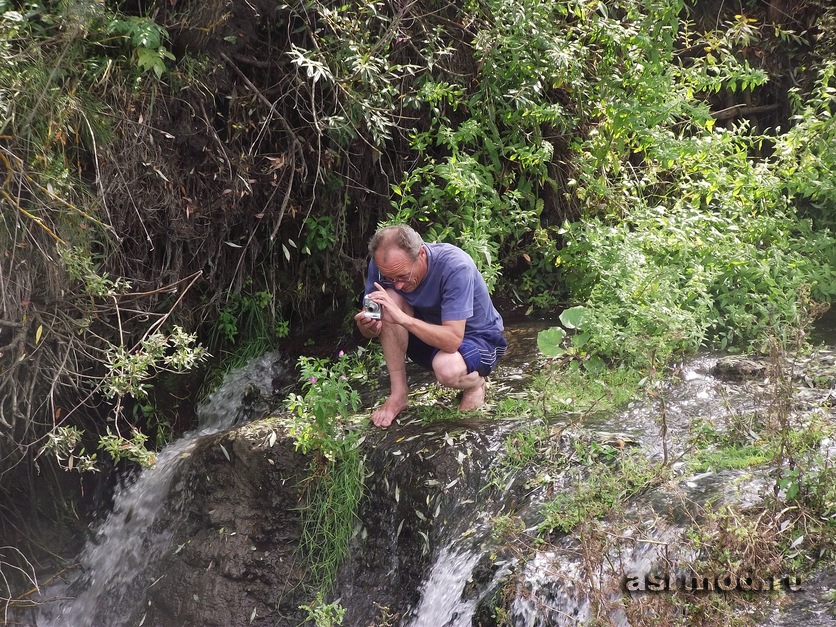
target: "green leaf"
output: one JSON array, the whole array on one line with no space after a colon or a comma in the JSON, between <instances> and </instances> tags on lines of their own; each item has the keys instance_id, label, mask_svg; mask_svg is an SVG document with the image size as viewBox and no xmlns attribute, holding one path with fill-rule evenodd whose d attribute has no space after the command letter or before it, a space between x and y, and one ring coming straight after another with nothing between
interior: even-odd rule
<instances>
[{"instance_id":1,"label":"green leaf","mask_svg":"<svg viewBox=\"0 0 836 627\"><path fill-rule=\"evenodd\" d=\"M554 327L544 330L538 333L537 340L538 347L543 354L548 357L556 357L564 354L565 352L561 345L565 335L564 329L558 327Z\"/></svg>"},{"instance_id":2,"label":"green leaf","mask_svg":"<svg viewBox=\"0 0 836 627\"><path fill-rule=\"evenodd\" d=\"M603 375L607 369L605 362L599 356L593 356L586 360L583 364L584 369L592 375Z\"/></svg>"},{"instance_id":3,"label":"green leaf","mask_svg":"<svg viewBox=\"0 0 836 627\"><path fill-rule=\"evenodd\" d=\"M559 315L560 322L568 329L572 329L581 328L588 312L587 308L581 306L577 306L565 310Z\"/></svg>"},{"instance_id":4,"label":"green leaf","mask_svg":"<svg viewBox=\"0 0 836 627\"><path fill-rule=\"evenodd\" d=\"M157 51L144 47L137 47L137 62L140 68L144 71L153 71L159 76L165 68L165 67ZM160 64L163 68L159 68Z\"/></svg>"},{"instance_id":5,"label":"green leaf","mask_svg":"<svg viewBox=\"0 0 836 627\"><path fill-rule=\"evenodd\" d=\"M580 333L572 337L572 346L577 349L581 348L588 342L591 337L591 333L585 332L584 333Z\"/></svg>"}]
</instances>

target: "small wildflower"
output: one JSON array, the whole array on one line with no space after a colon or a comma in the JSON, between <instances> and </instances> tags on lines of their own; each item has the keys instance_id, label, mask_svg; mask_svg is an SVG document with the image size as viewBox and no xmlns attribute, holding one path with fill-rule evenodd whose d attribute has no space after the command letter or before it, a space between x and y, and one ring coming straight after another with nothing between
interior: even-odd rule
<instances>
[{"instance_id":1,"label":"small wildflower","mask_svg":"<svg viewBox=\"0 0 836 627\"><path fill-rule=\"evenodd\" d=\"M341 380L346 381L347 379L348 378L344 375L341 375Z\"/></svg>"},{"instance_id":2,"label":"small wildflower","mask_svg":"<svg viewBox=\"0 0 836 627\"><path fill-rule=\"evenodd\" d=\"M343 350L340 350L338 354L338 357L342 358L344 355L345 354Z\"/></svg>"},{"instance_id":3,"label":"small wildflower","mask_svg":"<svg viewBox=\"0 0 836 627\"><path fill-rule=\"evenodd\" d=\"M315 383L317 380L317 378L313 376L311 376L309 380L311 384L312 383Z\"/></svg>"}]
</instances>

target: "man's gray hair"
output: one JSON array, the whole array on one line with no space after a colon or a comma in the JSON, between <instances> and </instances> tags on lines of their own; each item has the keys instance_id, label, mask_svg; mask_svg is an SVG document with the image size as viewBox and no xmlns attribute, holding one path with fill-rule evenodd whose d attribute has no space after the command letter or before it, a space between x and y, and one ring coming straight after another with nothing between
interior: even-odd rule
<instances>
[{"instance_id":1,"label":"man's gray hair","mask_svg":"<svg viewBox=\"0 0 836 627\"><path fill-rule=\"evenodd\" d=\"M373 258L378 250L386 250L395 247L399 248L407 253L413 260L417 258L424 243L422 238L415 230L408 226L403 224L389 226L382 228L375 233L370 240L369 245L369 253Z\"/></svg>"}]
</instances>

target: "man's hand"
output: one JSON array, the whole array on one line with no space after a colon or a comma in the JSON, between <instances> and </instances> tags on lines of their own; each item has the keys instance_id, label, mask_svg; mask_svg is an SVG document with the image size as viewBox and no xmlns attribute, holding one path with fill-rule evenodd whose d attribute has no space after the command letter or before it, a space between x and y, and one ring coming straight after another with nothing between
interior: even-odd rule
<instances>
[{"instance_id":1,"label":"man's hand","mask_svg":"<svg viewBox=\"0 0 836 627\"><path fill-rule=\"evenodd\" d=\"M404 326L411 317L404 312L395 302L387 291L378 283L374 281L374 285L378 290L369 294L371 299L383 307L382 314L387 323L400 325Z\"/></svg>"},{"instance_id":2,"label":"man's hand","mask_svg":"<svg viewBox=\"0 0 836 627\"><path fill-rule=\"evenodd\" d=\"M354 318L357 324L359 330L364 337L369 338L375 338L379 336L381 332L382 326L381 320L370 318L366 316L364 311L360 311Z\"/></svg>"},{"instance_id":3,"label":"man's hand","mask_svg":"<svg viewBox=\"0 0 836 627\"><path fill-rule=\"evenodd\" d=\"M382 306L382 321L370 320L361 320L362 312L355 318L362 334L367 337L376 337L380 334L383 324L400 326L427 344L445 352L454 353L458 350L464 336L466 320L453 320L443 321L440 325L428 323L413 316L411 306L404 302L409 308L408 312L403 310L398 304L397 293L390 293L382 287L379 283L375 282L376 291L367 294L371 299ZM368 324L374 322L374 327Z\"/></svg>"}]
</instances>

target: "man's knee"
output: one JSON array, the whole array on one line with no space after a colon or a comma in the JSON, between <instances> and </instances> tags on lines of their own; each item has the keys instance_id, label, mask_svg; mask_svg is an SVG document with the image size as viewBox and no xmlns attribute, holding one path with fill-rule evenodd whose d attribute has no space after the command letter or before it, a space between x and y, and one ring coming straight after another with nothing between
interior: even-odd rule
<instances>
[{"instance_id":1,"label":"man's knee","mask_svg":"<svg viewBox=\"0 0 836 627\"><path fill-rule=\"evenodd\" d=\"M392 289L387 289L386 292L395 303L399 309L411 316L414 315L414 308L403 296ZM385 313L384 318L385 320Z\"/></svg>"},{"instance_id":2,"label":"man's knee","mask_svg":"<svg viewBox=\"0 0 836 627\"><path fill-rule=\"evenodd\" d=\"M440 351L433 360L433 371L438 382L445 387L455 387L459 382L462 376L467 375L467 367L460 353L448 353Z\"/></svg>"}]
</instances>

